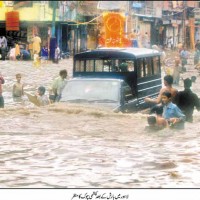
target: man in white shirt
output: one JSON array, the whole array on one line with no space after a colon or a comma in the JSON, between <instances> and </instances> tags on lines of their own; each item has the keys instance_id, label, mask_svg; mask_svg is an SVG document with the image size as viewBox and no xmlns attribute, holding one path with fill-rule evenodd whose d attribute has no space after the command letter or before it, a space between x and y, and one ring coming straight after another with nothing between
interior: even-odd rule
<instances>
[{"instance_id":1,"label":"man in white shirt","mask_svg":"<svg viewBox=\"0 0 200 200\"><path fill-rule=\"evenodd\" d=\"M7 38L6 40L5 36L0 36L0 50L2 58L2 60L5 60L6 54L7 42Z\"/></svg>"},{"instance_id":2,"label":"man in white shirt","mask_svg":"<svg viewBox=\"0 0 200 200\"><path fill-rule=\"evenodd\" d=\"M60 76L55 79L52 84L50 92L53 94L51 95L49 96L51 97L49 97L51 101L56 102L54 101L58 102L60 100L62 91L66 83L67 74L67 70L63 69L65 70L61 70L59 74Z\"/></svg>"}]
</instances>

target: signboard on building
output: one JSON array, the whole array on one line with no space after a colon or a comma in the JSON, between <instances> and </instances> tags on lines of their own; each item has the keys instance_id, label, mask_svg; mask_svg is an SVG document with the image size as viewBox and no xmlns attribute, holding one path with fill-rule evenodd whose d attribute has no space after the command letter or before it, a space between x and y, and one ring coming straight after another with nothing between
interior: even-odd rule
<instances>
[{"instance_id":1,"label":"signboard on building","mask_svg":"<svg viewBox=\"0 0 200 200\"><path fill-rule=\"evenodd\" d=\"M99 1L97 7L97 9L105 10L109 11L107 10L126 10L127 2L125 1Z\"/></svg>"},{"instance_id":2,"label":"signboard on building","mask_svg":"<svg viewBox=\"0 0 200 200\"><path fill-rule=\"evenodd\" d=\"M146 17L142 17L142 20L145 22L154 22L154 18Z\"/></svg>"},{"instance_id":3,"label":"signboard on building","mask_svg":"<svg viewBox=\"0 0 200 200\"><path fill-rule=\"evenodd\" d=\"M99 39L99 43L101 46L110 47L127 47L131 45L131 41L126 38L125 37L124 29L125 27L125 18L124 14L116 12L107 12L103 14L103 23L104 29L105 31L101 34Z\"/></svg>"},{"instance_id":4,"label":"signboard on building","mask_svg":"<svg viewBox=\"0 0 200 200\"><path fill-rule=\"evenodd\" d=\"M168 20L163 20L163 25L171 24L170 23L170 21Z\"/></svg>"},{"instance_id":5,"label":"signboard on building","mask_svg":"<svg viewBox=\"0 0 200 200\"><path fill-rule=\"evenodd\" d=\"M143 7L143 3L135 2L133 2L132 7L133 8L142 8Z\"/></svg>"},{"instance_id":6,"label":"signboard on building","mask_svg":"<svg viewBox=\"0 0 200 200\"><path fill-rule=\"evenodd\" d=\"M5 16L6 20L6 31L19 31L19 12L17 11L13 11L9 12L6 12Z\"/></svg>"}]
</instances>

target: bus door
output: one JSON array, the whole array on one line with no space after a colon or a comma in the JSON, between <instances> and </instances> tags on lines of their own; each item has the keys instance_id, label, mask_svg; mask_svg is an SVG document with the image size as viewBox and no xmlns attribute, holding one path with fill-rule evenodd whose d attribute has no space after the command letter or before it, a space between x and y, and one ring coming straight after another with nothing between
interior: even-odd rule
<instances>
[{"instance_id":1,"label":"bus door","mask_svg":"<svg viewBox=\"0 0 200 200\"><path fill-rule=\"evenodd\" d=\"M158 94L162 86L161 77L160 61L160 57L158 56L153 56L155 57L150 57L138 58L136 62L137 68L137 92L138 104L144 104L144 98L148 97L155 98Z\"/></svg>"}]
</instances>

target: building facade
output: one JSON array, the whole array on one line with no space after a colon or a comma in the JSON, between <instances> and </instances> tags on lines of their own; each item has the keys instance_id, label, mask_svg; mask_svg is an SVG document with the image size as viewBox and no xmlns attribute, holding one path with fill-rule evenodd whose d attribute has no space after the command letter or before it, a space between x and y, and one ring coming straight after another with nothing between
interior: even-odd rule
<instances>
[{"instance_id":1,"label":"building facade","mask_svg":"<svg viewBox=\"0 0 200 200\"><path fill-rule=\"evenodd\" d=\"M22 44L27 43L31 43L34 34L37 33L41 36L42 44L43 45L49 46L49 40L51 36L52 30L53 5L51 1L11 1L10 0L8 4L7 1L3 1L3 5L0 8L0 35L6 35L8 41L17 41ZM67 5L67 1L65 4L62 2L56 2L55 25L55 34L57 42L61 49L65 51L73 51L74 45L73 46L74 36L74 28L73 24L75 24L76 18L76 12L75 5L77 4L71 1ZM13 30L8 30L6 26L7 23L5 15L8 13L13 11L18 12L19 14L19 31Z\"/></svg>"},{"instance_id":2,"label":"building facade","mask_svg":"<svg viewBox=\"0 0 200 200\"><path fill-rule=\"evenodd\" d=\"M138 38L140 46L142 46L142 39L146 31L149 36L151 45L156 44L158 44L157 45L161 43L161 39L159 35L159 28L162 17L162 12L163 2L161 1L130 1L130 5L132 20L132 31L135 30L140 34L140 37ZM161 9L156 9L159 8Z\"/></svg>"},{"instance_id":3,"label":"building facade","mask_svg":"<svg viewBox=\"0 0 200 200\"><path fill-rule=\"evenodd\" d=\"M200 39L200 3L197 1L117 1L114 3L111 1L56 1L55 28L55 32L56 40L62 51L74 52L83 51L87 49L95 49L98 45L98 37L101 27L101 17L104 12L123 12L126 17L125 30L126 38L134 29L139 33L138 40L141 47L144 34L147 32L151 45L155 44L165 46L167 46L169 37L173 37L173 43L175 47L179 43L185 43L188 48L194 48L194 44L196 40ZM39 33L42 39L42 45L49 45L49 41L52 32L53 6L52 1L0 1L0 34L7 36L8 40L15 40L23 43L27 42L31 42L34 33ZM19 12L19 30L7 30L6 25L6 14L12 11Z\"/></svg>"},{"instance_id":4,"label":"building facade","mask_svg":"<svg viewBox=\"0 0 200 200\"><path fill-rule=\"evenodd\" d=\"M183 44L188 48L194 49L194 46L195 42L199 36L197 35L199 28L195 24L195 14L194 9L199 7L199 3L196 1L164 1L162 16L163 36L164 40L164 44L167 46L169 37L172 37L173 39L174 46L176 47L178 43L182 43ZM195 37L196 34L196 39Z\"/></svg>"}]
</instances>

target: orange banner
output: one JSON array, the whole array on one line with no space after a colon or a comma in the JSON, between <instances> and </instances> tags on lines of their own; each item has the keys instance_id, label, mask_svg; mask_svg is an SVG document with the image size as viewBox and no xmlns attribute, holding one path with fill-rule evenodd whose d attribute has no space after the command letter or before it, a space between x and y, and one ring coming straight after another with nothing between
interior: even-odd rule
<instances>
[{"instance_id":1,"label":"orange banner","mask_svg":"<svg viewBox=\"0 0 200 200\"><path fill-rule=\"evenodd\" d=\"M5 16L6 20L6 30L9 31L19 31L19 12L17 11L12 11L10 12L6 12Z\"/></svg>"},{"instance_id":2,"label":"orange banner","mask_svg":"<svg viewBox=\"0 0 200 200\"><path fill-rule=\"evenodd\" d=\"M99 43L101 46L108 47L127 47L131 46L131 41L126 38L125 37L124 31L125 25L125 17L124 15L120 13L111 12L109 13L104 13L103 16L103 24L105 32L101 35L99 39Z\"/></svg>"}]
</instances>

